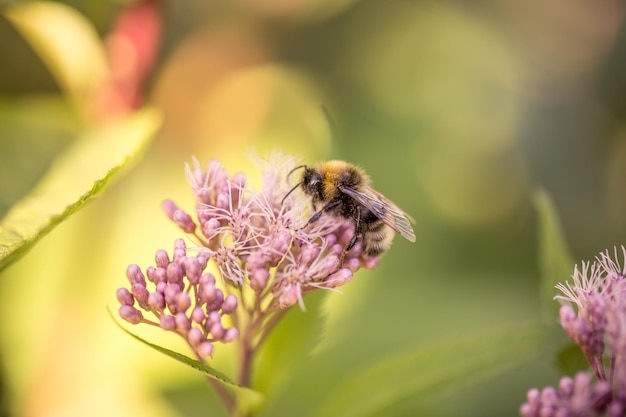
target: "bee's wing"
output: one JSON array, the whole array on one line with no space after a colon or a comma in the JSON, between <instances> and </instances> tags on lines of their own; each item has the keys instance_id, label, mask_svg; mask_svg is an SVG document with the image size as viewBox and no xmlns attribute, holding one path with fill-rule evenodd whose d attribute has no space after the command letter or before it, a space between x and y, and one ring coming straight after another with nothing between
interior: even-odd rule
<instances>
[{"instance_id":1,"label":"bee's wing","mask_svg":"<svg viewBox=\"0 0 626 417\"><path fill-rule=\"evenodd\" d=\"M363 192L358 191L350 187L343 185L338 186L340 191L351 197L371 212L377 217L409 241L416 242L416 237L410 223L415 221L413 219L385 197L370 187L366 187Z\"/></svg>"}]
</instances>

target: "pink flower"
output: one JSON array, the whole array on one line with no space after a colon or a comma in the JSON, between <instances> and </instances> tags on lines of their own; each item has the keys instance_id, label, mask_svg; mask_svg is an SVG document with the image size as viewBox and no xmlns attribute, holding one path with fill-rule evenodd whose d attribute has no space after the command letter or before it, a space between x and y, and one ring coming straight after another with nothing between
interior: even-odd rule
<instances>
[{"instance_id":1,"label":"pink flower","mask_svg":"<svg viewBox=\"0 0 626 417\"><path fill-rule=\"evenodd\" d=\"M234 340L237 333L223 328L213 331L211 324L216 321L221 321L222 317L232 313L237 303L236 296L231 294L225 300L221 289L216 287L216 280L210 273L204 272L210 255L204 250L197 251L195 256L189 256L184 240L178 239L175 243L171 260L166 251L158 250L155 255L156 267L150 267L146 270L147 282L140 268L134 264L127 267L127 275L132 289L121 288L117 290L117 297L121 305L119 313L122 318L133 324L145 323L160 327L165 330L174 332L185 338L193 350L201 357L208 351L206 343L227 342ZM156 319L154 321L147 319L135 305Z\"/></svg>"},{"instance_id":2,"label":"pink flower","mask_svg":"<svg viewBox=\"0 0 626 417\"><path fill-rule=\"evenodd\" d=\"M210 161L203 168L195 158L191 165L186 165L185 173L196 198L195 217L179 207L171 200L164 201L162 206L167 216L195 241L197 247L187 248L183 239L176 240L171 257L165 250L157 250L155 257L156 266L146 268L148 284L139 266L131 265L127 272L131 290L121 288L117 294L122 318L134 324L148 323L183 336L199 358L211 355L217 342L226 343L238 340L240 335L246 335L247 350L254 351L255 343L263 339L264 325L274 315L296 304L305 309L304 294L320 289L335 290L349 281L360 267L374 267L378 258L362 258L359 243L346 255L342 267L339 260L344 248L355 232L350 221L323 215L318 222L306 224L313 213L310 201L303 193L292 193L285 198L292 186L285 178L295 165L295 159L274 154L265 161L258 161L263 182L260 190L253 190L244 174L229 175L220 162ZM218 272L215 276L206 270L210 265ZM153 322L145 316L157 318Z\"/></svg>"},{"instance_id":3,"label":"pink flower","mask_svg":"<svg viewBox=\"0 0 626 417\"><path fill-rule=\"evenodd\" d=\"M626 296L625 278L626 266L626 249L622 246L622 263L620 263L617 247L613 252L615 258L611 258L608 251L599 254L593 262L583 262L580 269L576 265L572 278L573 282L560 283L555 287L563 293L554 297L563 303L560 312L560 323L569 336L581 349L587 359L596 378L595 382L589 373L578 373L574 379L566 377L562 379L558 389L547 387L542 390L532 389L528 392L527 402L520 407L520 414L524 417L547 416L595 416L600 415L623 416L626 409ZM603 357L607 346L610 354L610 361L606 362Z\"/></svg>"}]
</instances>

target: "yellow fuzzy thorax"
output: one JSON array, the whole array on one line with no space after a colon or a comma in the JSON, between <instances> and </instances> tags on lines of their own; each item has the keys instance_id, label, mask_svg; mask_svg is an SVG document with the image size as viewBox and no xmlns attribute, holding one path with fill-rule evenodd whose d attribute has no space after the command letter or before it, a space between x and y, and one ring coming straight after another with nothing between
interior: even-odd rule
<instances>
[{"instance_id":1,"label":"yellow fuzzy thorax","mask_svg":"<svg viewBox=\"0 0 626 417\"><path fill-rule=\"evenodd\" d=\"M321 173L325 197L330 199L336 197L339 192L337 186L343 173L347 170L356 171L363 182L363 185L369 185L369 180L363 170L352 164L339 160L332 160L330 161L322 162L317 167L317 171Z\"/></svg>"}]
</instances>

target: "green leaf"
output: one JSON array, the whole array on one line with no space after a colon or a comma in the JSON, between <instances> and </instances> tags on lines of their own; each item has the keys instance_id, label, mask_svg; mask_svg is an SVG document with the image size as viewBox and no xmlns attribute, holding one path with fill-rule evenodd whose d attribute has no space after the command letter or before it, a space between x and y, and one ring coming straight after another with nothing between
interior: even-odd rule
<instances>
[{"instance_id":1,"label":"green leaf","mask_svg":"<svg viewBox=\"0 0 626 417\"><path fill-rule=\"evenodd\" d=\"M79 130L80 120L72 107L59 96L38 96L25 98L14 98L0 97L0 218L2 218L16 202L30 191L47 171L52 163L73 141Z\"/></svg>"},{"instance_id":2,"label":"green leaf","mask_svg":"<svg viewBox=\"0 0 626 417\"><path fill-rule=\"evenodd\" d=\"M544 327L538 328L530 328L508 329L499 333L444 343L437 343L419 347L372 362L357 372L348 374L343 380L333 382L333 390L328 399L319 399L320 407L311 415L322 417L332 416L353 417L367 416L380 412L406 398L417 395L432 396L434 391L445 392L460 386L466 386L476 380L530 360L541 354L546 336Z\"/></svg>"},{"instance_id":3,"label":"green leaf","mask_svg":"<svg viewBox=\"0 0 626 417\"><path fill-rule=\"evenodd\" d=\"M145 109L131 115L103 125L93 126L81 134L54 162L32 190L12 207L0 223L0 270L21 257L41 238L69 216L103 191L106 186L143 153L160 124L161 116L155 109Z\"/></svg>"},{"instance_id":4,"label":"green leaf","mask_svg":"<svg viewBox=\"0 0 626 417\"><path fill-rule=\"evenodd\" d=\"M107 311L116 325L133 338L163 354L191 368L201 372L206 376L222 383L236 392L239 403L245 403L243 407L240 405L239 410L245 411L257 406L263 399L263 394L246 387L241 386L233 382L229 377L212 367L189 357L147 341L131 332L121 325L107 306Z\"/></svg>"},{"instance_id":5,"label":"green leaf","mask_svg":"<svg viewBox=\"0 0 626 417\"><path fill-rule=\"evenodd\" d=\"M545 190L539 189L533 197L538 219L538 260L541 279L541 307L545 320L550 323L555 323L558 317L559 304L553 298L557 292L555 285L560 282L564 282L571 276L575 263L574 259L570 252L564 232L552 199Z\"/></svg>"},{"instance_id":6,"label":"green leaf","mask_svg":"<svg viewBox=\"0 0 626 417\"><path fill-rule=\"evenodd\" d=\"M158 351L190 367L203 373L209 377L217 380L229 386L239 388L239 386L229 379L226 375L207 365L186 356L147 341L131 332L119 323L109 308L106 309L117 326L133 338Z\"/></svg>"},{"instance_id":7,"label":"green leaf","mask_svg":"<svg viewBox=\"0 0 626 417\"><path fill-rule=\"evenodd\" d=\"M304 296L306 312L296 306L288 310L278 326L272 331L270 336L263 346L254 364L253 386L266 394L268 400L281 401L273 395L282 385L288 382L290 378L297 378L293 371L296 367L314 348L321 339L325 323L323 308L323 302L327 293L323 291L317 291Z\"/></svg>"}]
</instances>

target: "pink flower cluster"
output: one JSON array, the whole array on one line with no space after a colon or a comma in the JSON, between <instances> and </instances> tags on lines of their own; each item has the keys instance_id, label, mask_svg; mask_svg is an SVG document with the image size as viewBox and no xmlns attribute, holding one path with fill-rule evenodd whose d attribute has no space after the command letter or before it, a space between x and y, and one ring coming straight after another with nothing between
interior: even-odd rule
<instances>
[{"instance_id":1,"label":"pink flower cluster","mask_svg":"<svg viewBox=\"0 0 626 417\"><path fill-rule=\"evenodd\" d=\"M522 417L539 416L543 417L580 416L598 416L608 409L611 401L611 388L609 383L605 381L594 382L590 374L580 371L574 378L564 377L560 380L558 388L547 387L540 391L534 388L528 391L527 400L520 408L520 413ZM611 411L617 411L619 404L610 405ZM622 416L622 413L615 414L609 413L608 416Z\"/></svg>"},{"instance_id":2,"label":"pink flower cluster","mask_svg":"<svg viewBox=\"0 0 626 417\"><path fill-rule=\"evenodd\" d=\"M198 248L185 248L183 240L177 239L172 259L162 250L156 252L156 266L146 269L146 275L155 288L148 291L146 281L139 267L131 264L127 272L131 287L119 289L120 316L133 324L147 322L140 310L148 311L158 318L160 327L181 334L201 358L212 354L214 341L229 342L243 334L251 350L264 338L263 332L271 329L266 325L272 316L296 304L305 309L303 294L319 289L334 289L350 281L355 271L362 267L373 268L379 259L362 257L359 243L340 261L343 250L355 232L351 221L323 215L317 222L307 223L312 214L310 200L302 193L293 193L284 199L291 187L287 180L287 174L295 165L293 159L275 155L261 163L262 188L258 192L251 188L245 175L238 173L231 176L218 161L212 160L203 168L195 159L192 166L186 165L186 174L196 198L195 219L171 200L164 201L163 208L168 217L190 236ZM193 250L198 251L195 257L186 254ZM212 267L216 275L204 271ZM232 327L226 328L223 321L231 323Z\"/></svg>"},{"instance_id":3,"label":"pink flower cluster","mask_svg":"<svg viewBox=\"0 0 626 417\"><path fill-rule=\"evenodd\" d=\"M573 283L558 284L557 288L563 293L554 297L564 303L560 311L560 323L570 338L579 346L590 365L596 380L590 374L584 373L579 374L573 379L566 377L562 379L558 389L547 387L541 391L534 389L529 391L527 401L520 409L520 414L524 417L553 416L593 416L605 414L609 416L624 416L626 408L626 249L622 245L621 249L624 266L620 265L618 249L614 250L613 259L608 251L599 254L593 263L583 261L581 270L577 265L572 276ZM607 353L611 357L607 367L603 357ZM610 351L605 352L607 345Z\"/></svg>"},{"instance_id":4,"label":"pink flower cluster","mask_svg":"<svg viewBox=\"0 0 626 417\"><path fill-rule=\"evenodd\" d=\"M209 259L207 251L201 251L195 256L187 256L187 250L184 240L179 239L175 242L173 255L171 259L165 250L157 250L155 257L156 266L147 267L146 273L149 282L153 284L154 290L149 292L146 278L139 266L132 264L127 269L127 277L131 285L130 289L118 288L116 295L121 305L119 311L121 317L131 323L137 324L142 322L157 325L165 330L173 331L184 337L199 357L211 356L216 341L227 343L236 339L240 333L235 327L225 328L223 322L223 316L233 313L239 303L237 297L232 294L226 296L216 285L215 275L204 272ZM145 318L140 309L150 313L157 319L158 323Z\"/></svg>"},{"instance_id":5,"label":"pink flower cluster","mask_svg":"<svg viewBox=\"0 0 626 417\"><path fill-rule=\"evenodd\" d=\"M285 309L297 303L304 307L302 297L304 293L320 288L331 289L342 285L351 280L353 273L363 265L370 267L376 266L377 259L362 259L359 247L351 251L340 266L340 255L353 233L353 225L347 220L324 216L317 222L304 227L312 214L308 198L301 193L291 195L283 201L290 187L285 175L295 166L293 159L274 156L269 160L260 162L265 165L261 169L263 185L259 192L248 189L246 177L240 173L230 176L218 161L209 161L205 170L195 160L193 166L187 166L186 173L196 197L196 221L188 214L179 208L170 200L165 201L163 206L168 216L180 226L184 232L193 233L202 246L209 250L224 282L235 287L247 286L265 301L271 298L270 305Z\"/></svg>"}]
</instances>

